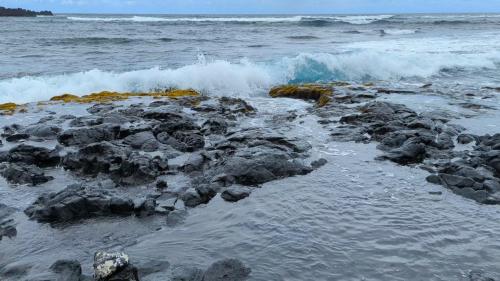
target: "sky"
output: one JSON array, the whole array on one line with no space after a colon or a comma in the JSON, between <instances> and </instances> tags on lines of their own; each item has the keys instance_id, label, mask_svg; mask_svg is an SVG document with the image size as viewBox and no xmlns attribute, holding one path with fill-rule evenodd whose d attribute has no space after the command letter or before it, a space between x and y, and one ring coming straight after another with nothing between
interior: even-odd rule
<instances>
[{"instance_id":1,"label":"sky","mask_svg":"<svg viewBox=\"0 0 500 281\"><path fill-rule=\"evenodd\" d=\"M13 7L19 7L36 10L49 10L59 13L111 13L154 14L333 14L384 13L500 13L500 0L0 0L0 6Z\"/></svg>"}]
</instances>

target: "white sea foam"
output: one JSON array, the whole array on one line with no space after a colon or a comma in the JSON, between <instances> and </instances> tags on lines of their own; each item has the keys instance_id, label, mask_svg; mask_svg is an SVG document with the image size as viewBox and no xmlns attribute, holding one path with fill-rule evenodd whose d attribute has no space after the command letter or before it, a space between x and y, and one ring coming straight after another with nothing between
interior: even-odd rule
<instances>
[{"instance_id":1,"label":"white sea foam","mask_svg":"<svg viewBox=\"0 0 500 281\"><path fill-rule=\"evenodd\" d=\"M131 17L66 17L70 20L79 21L101 21L108 22L121 21L144 22L299 22L302 18L301 16L283 17L161 17L139 16L135 16Z\"/></svg>"},{"instance_id":2,"label":"white sea foam","mask_svg":"<svg viewBox=\"0 0 500 281\"><path fill-rule=\"evenodd\" d=\"M12 101L20 103L44 100L63 93L70 93L81 95L104 90L123 91L148 91L152 89L173 87L184 88L193 88L211 95L226 95L247 97L264 95L272 86L284 83L340 80L395 79L406 77L428 77L439 74L441 70L457 68L464 69L495 68L500 59L500 53L470 54L455 54L451 53L437 54L409 52L393 52L389 54L385 51L373 49L339 54L318 53L314 54L301 54L295 57L286 57L267 64L253 63L246 60L235 63L222 60L206 61L202 58L198 63L174 69L166 69L156 68L118 73L98 70L94 70L64 75L14 78L0 81L0 103Z\"/></svg>"},{"instance_id":3,"label":"white sea foam","mask_svg":"<svg viewBox=\"0 0 500 281\"><path fill-rule=\"evenodd\" d=\"M342 22L354 24L368 24L380 20L392 18L392 15L362 15L358 16L294 16L284 17L286 16L278 17L249 17L245 16L239 17L163 17L143 16L121 17L79 17L71 16L66 18L75 21L92 21L115 22L123 21L140 22L268 22L272 23L279 22L299 22L303 20L329 20L338 22Z\"/></svg>"}]
</instances>

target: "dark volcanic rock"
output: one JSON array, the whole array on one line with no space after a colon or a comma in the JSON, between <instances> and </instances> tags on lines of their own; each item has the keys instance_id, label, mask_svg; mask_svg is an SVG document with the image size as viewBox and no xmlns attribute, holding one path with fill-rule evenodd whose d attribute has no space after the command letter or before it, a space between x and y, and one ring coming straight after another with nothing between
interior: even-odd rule
<instances>
[{"instance_id":1,"label":"dark volcanic rock","mask_svg":"<svg viewBox=\"0 0 500 281\"><path fill-rule=\"evenodd\" d=\"M6 141L9 142L17 142L21 140L24 140L29 139L30 135L21 133L17 133L19 134L13 134L6 137Z\"/></svg>"},{"instance_id":2,"label":"dark volcanic rock","mask_svg":"<svg viewBox=\"0 0 500 281\"><path fill-rule=\"evenodd\" d=\"M225 166L224 172L227 178L234 179L234 182L243 185L259 185L273 180L298 175L305 175L312 171L312 168L306 166L296 160L292 160L283 153L263 153L261 154L255 154L247 158L235 156L228 160Z\"/></svg>"},{"instance_id":3,"label":"dark volcanic rock","mask_svg":"<svg viewBox=\"0 0 500 281\"><path fill-rule=\"evenodd\" d=\"M35 165L39 167L52 167L58 165L60 162L60 158L59 154L57 150L50 150L46 148L27 145L22 144L13 148L7 152L0 152L0 162L22 163L30 165Z\"/></svg>"},{"instance_id":4,"label":"dark volcanic rock","mask_svg":"<svg viewBox=\"0 0 500 281\"><path fill-rule=\"evenodd\" d=\"M128 149L107 142L103 142L89 145L80 149L78 152L68 153L63 160L63 167L66 169L79 172L83 175L89 175L94 177L101 173L108 174L113 181L120 184L133 185L151 182L168 169L168 165L167 160L158 156L153 157L128 150Z\"/></svg>"},{"instance_id":5,"label":"dark volcanic rock","mask_svg":"<svg viewBox=\"0 0 500 281\"><path fill-rule=\"evenodd\" d=\"M209 267L204 274L203 281L243 281L247 279L252 271L247 267L240 261L235 259L227 259L216 262Z\"/></svg>"},{"instance_id":6,"label":"dark volcanic rock","mask_svg":"<svg viewBox=\"0 0 500 281\"><path fill-rule=\"evenodd\" d=\"M124 143L129 145L133 148L142 150L148 152L156 151L159 147L158 141L156 139L152 132L148 131L144 131L146 132L142 132L135 134L129 136L124 139Z\"/></svg>"},{"instance_id":7,"label":"dark volcanic rock","mask_svg":"<svg viewBox=\"0 0 500 281\"><path fill-rule=\"evenodd\" d=\"M183 152L191 152L196 151L202 149L205 145L204 137L200 134L195 132L183 132L177 131L169 135L165 133L161 133L157 136L159 141L162 143L170 145L176 149Z\"/></svg>"},{"instance_id":8,"label":"dark volcanic rock","mask_svg":"<svg viewBox=\"0 0 500 281\"><path fill-rule=\"evenodd\" d=\"M41 184L42 184L54 179L50 176L45 176L44 171L41 169L33 165L26 165L10 164L3 168L3 170L0 166L0 173L9 183L16 184L27 184L35 186Z\"/></svg>"},{"instance_id":9,"label":"dark volcanic rock","mask_svg":"<svg viewBox=\"0 0 500 281\"><path fill-rule=\"evenodd\" d=\"M235 186L228 188L223 192L222 191L221 197L226 201L232 202L236 202L250 196L251 190L250 188L240 187L233 187Z\"/></svg>"},{"instance_id":10,"label":"dark volcanic rock","mask_svg":"<svg viewBox=\"0 0 500 281\"><path fill-rule=\"evenodd\" d=\"M44 140L49 140L56 139L58 134L62 131L59 127L53 125L37 124L35 125L29 126L24 129L23 132L28 135L32 138Z\"/></svg>"},{"instance_id":11,"label":"dark volcanic rock","mask_svg":"<svg viewBox=\"0 0 500 281\"><path fill-rule=\"evenodd\" d=\"M104 141L108 141L115 140L118 136L120 132L120 125L110 125L106 124L92 127L87 127L75 129L70 129L65 131L58 136L58 141L62 144L66 146L76 146L87 145L93 143Z\"/></svg>"},{"instance_id":12,"label":"dark volcanic rock","mask_svg":"<svg viewBox=\"0 0 500 281\"><path fill-rule=\"evenodd\" d=\"M68 187L57 193L51 193L40 196L32 205L25 210L26 215L32 219L42 222L66 222L93 217L117 215L127 216L134 214L134 204L132 200L115 196L111 193L101 189L80 184L75 184Z\"/></svg>"}]
</instances>

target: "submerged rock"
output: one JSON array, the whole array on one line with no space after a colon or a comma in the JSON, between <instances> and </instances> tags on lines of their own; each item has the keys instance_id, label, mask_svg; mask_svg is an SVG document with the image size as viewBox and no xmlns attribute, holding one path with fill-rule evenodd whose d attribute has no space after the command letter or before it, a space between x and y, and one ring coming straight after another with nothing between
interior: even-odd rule
<instances>
[{"instance_id":1,"label":"submerged rock","mask_svg":"<svg viewBox=\"0 0 500 281\"><path fill-rule=\"evenodd\" d=\"M204 274L203 281L242 281L247 280L251 272L250 268L246 267L242 262L236 259L227 259L216 262L209 267Z\"/></svg>"},{"instance_id":2,"label":"submerged rock","mask_svg":"<svg viewBox=\"0 0 500 281\"><path fill-rule=\"evenodd\" d=\"M7 206L1 203L0 204L0 242L4 236L10 238L14 237L18 234L16 229L14 220L9 217L14 213L15 209Z\"/></svg>"},{"instance_id":3,"label":"submerged rock","mask_svg":"<svg viewBox=\"0 0 500 281\"><path fill-rule=\"evenodd\" d=\"M79 262L75 260L60 260L53 264L50 268L52 272L56 273L56 281L90 281L92 278L82 275L82 270L81 266Z\"/></svg>"}]
</instances>

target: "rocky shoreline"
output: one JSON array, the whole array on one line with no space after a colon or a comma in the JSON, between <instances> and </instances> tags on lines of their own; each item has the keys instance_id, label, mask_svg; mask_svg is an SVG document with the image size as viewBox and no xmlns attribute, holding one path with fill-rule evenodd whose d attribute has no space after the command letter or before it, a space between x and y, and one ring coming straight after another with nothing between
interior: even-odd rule
<instances>
[{"instance_id":1,"label":"rocky shoreline","mask_svg":"<svg viewBox=\"0 0 500 281\"><path fill-rule=\"evenodd\" d=\"M54 227L64 227L90 219L109 217L162 217L171 225L181 224L190 209L210 202L216 195L229 202L236 202L251 196L252 191L268 182L308 174L326 164L326 159L310 157L312 147L307 139L291 138L276 129L297 118L293 110L284 116L276 116L264 126L240 126L253 121L258 111L242 98L208 97L191 90L172 90L158 93L125 93L103 92L81 97L66 95L54 97L51 101L27 105L5 104L0 106L4 114L23 114L37 110L42 118L31 124L11 124L4 127L0 141L0 173L13 188L18 185L46 186L55 180L49 171L62 170L71 175L67 186L41 195L23 211L31 220ZM449 122L457 117L446 111L418 113L404 105L378 100L381 96L403 91L398 89L378 88L370 84L354 86L345 82L316 85L286 86L272 89L270 95L274 98L296 98L312 102L308 113L317 116L322 127L329 132L332 141L369 143L376 142L382 154L378 159L401 165L418 167L430 172L428 182L441 185L460 195L483 204L500 204L500 134L479 136L466 133L465 128ZM233 259L214 264L206 272L192 268L179 270L182 277L172 277L168 280L245 280L251 272L240 262ZM122 253L104 253L96 253L94 268L109 259L116 265L113 274L101 275L98 270L94 274L94 280L144 280L167 267L158 267L153 272L129 266L128 257ZM13 206L0 205L0 239L15 239L17 232ZM67 276L57 280L89 280L81 274L80 263L72 261L58 261L51 268L51 274ZM62 106L66 104L88 104L87 113L80 116L62 114L44 109L49 105ZM172 178L182 178L186 184L175 184ZM478 280L479 273L471 274L470 280ZM474 108L475 104L465 102L464 107ZM20 272L14 278L23 278Z\"/></svg>"}]
</instances>

